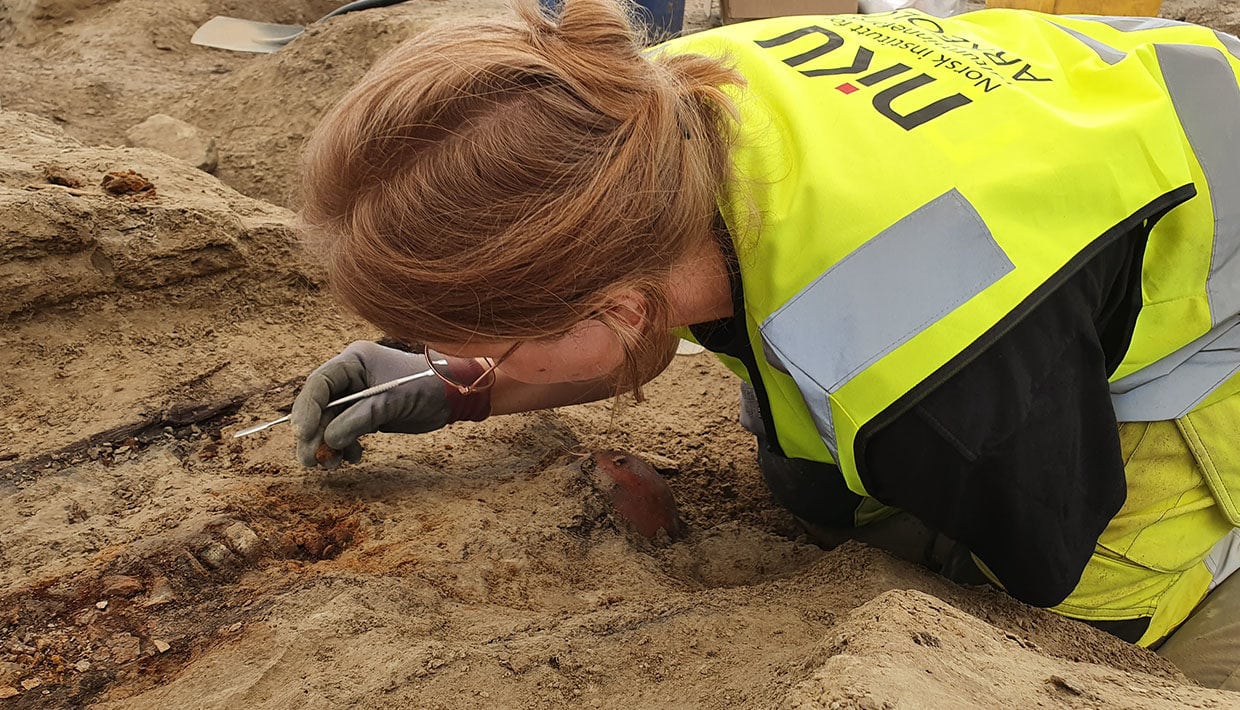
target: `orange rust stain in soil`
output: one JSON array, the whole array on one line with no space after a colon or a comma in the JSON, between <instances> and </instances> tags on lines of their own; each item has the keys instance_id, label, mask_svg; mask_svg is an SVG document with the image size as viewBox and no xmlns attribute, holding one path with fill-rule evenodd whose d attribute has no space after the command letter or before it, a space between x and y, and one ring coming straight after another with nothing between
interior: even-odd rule
<instances>
[{"instance_id":1,"label":"orange rust stain in soil","mask_svg":"<svg viewBox=\"0 0 1240 710\"><path fill-rule=\"evenodd\" d=\"M345 549L353 545L359 538L358 530L359 524L355 516L337 520L316 521L306 521L307 524L286 532L284 540L286 548L303 551L305 555L317 560L334 559Z\"/></svg>"},{"instance_id":2,"label":"orange rust stain in soil","mask_svg":"<svg viewBox=\"0 0 1240 710\"><path fill-rule=\"evenodd\" d=\"M365 539L361 527L361 516L364 506L354 500L334 500L330 497L309 494L288 486L277 484L240 501L235 506L238 516L248 521L260 536L272 541L278 556L283 558L316 560L334 559L344 551Z\"/></svg>"}]
</instances>

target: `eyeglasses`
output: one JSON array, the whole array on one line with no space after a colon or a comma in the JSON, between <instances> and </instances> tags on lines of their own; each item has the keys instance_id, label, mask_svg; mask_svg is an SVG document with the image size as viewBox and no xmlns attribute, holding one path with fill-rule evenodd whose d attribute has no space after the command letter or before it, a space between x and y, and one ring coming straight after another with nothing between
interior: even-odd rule
<instances>
[{"instance_id":1,"label":"eyeglasses","mask_svg":"<svg viewBox=\"0 0 1240 710\"><path fill-rule=\"evenodd\" d=\"M493 386L496 380L495 371L522 343L516 343L497 358L476 358L484 363L485 368L481 374L470 383L461 382L452 374L448 367L448 357L423 345L422 352L427 358L430 369L436 376L446 384L455 388L463 395L467 395L486 390Z\"/></svg>"}]
</instances>

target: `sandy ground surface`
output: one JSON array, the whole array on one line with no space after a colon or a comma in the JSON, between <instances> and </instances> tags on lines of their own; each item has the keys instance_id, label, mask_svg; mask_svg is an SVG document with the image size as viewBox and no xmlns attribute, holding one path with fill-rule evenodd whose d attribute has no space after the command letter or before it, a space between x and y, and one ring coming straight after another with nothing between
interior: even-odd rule
<instances>
[{"instance_id":1,"label":"sandy ground surface","mask_svg":"<svg viewBox=\"0 0 1240 710\"><path fill-rule=\"evenodd\" d=\"M335 4L324 0L0 0L0 440L0 707L514 707L689 708L1240 707L1238 696L1193 687L1168 662L1088 628L1022 605L988 589L964 589L859 544L825 552L809 543L764 491L751 441L735 422L735 381L709 357L679 357L638 407L603 403L457 426L424 437L372 436L364 463L325 473L298 468L287 428L234 441L230 432L286 412L301 376L353 339L377 335L333 307L314 268L299 256L290 224L297 148L324 109L383 51L437 19L503 12L495 0L421 0L344 17L312 30L276 55L244 55L190 45L192 30L215 14L289 23L309 23ZM621 449L645 457L667 478L685 524L679 538L638 536L612 508L588 452ZM217 137L220 156L216 178L153 150L123 147L128 128L159 111L187 121ZM1164 15L1240 28L1237 4L1168 0ZM116 194L100 187L107 172L139 172L154 188ZM700 29L716 21L705 2L694 2L687 23Z\"/></svg>"}]
</instances>

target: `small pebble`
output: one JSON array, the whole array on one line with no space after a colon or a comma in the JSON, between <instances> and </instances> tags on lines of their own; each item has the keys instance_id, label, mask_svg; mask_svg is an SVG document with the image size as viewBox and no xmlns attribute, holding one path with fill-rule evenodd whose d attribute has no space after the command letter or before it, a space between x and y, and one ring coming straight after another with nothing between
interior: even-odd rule
<instances>
[{"instance_id":1,"label":"small pebble","mask_svg":"<svg viewBox=\"0 0 1240 710\"><path fill-rule=\"evenodd\" d=\"M256 533L242 522L236 522L223 530L222 534L229 547L238 554L247 559L252 559L260 553L261 542Z\"/></svg>"},{"instance_id":2,"label":"small pebble","mask_svg":"<svg viewBox=\"0 0 1240 710\"><path fill-rule=\"evenodd\" d=\"M101 600L103 601L98 601L95 605L96 608L100 610L105 610L108 605L108 600Z\"/></svg>"},{"instance_id":3,"label":"small pebble","mask_svg":"<svg viewBox=\"0 0 1240 710\"><path fill-rule=\"evenodd\" d=\"M200 550L197 556L200 561L212 569L219 569L223 567L228 563L230 559L235 559L231 551L220 542L212 541Z\"/></svg>"}]
</instances>

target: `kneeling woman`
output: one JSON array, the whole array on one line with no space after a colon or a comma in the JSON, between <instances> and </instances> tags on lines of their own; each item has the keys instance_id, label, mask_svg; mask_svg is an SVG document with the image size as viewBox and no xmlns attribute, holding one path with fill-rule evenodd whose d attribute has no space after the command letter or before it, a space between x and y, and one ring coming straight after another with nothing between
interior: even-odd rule
<instances>
[{"instance_id":1,"label":"kneeling woman","mask_svg":"<svg viewBox=\"0 0 1240 710\"><path fill-rule=\"evenodd\" d=\"M523 1L518 20L440 28L409 42L376 66L318 127L308 150L303 219L344 303L394 338L425 344L426 356L357 343L312 373L293 410L301 461L311 466L322 442L355 461L366 432L427 432L451 422L635 393L666 366L678 335L698 339L747 383L746 419L761 441L761 467L776 496L816 530L877 529L901 519L952 543L937 560L945 574L985 577L1021 600L1093 623L1139 644L1159 645L1206 684L1239 686L1240 566L1240 133L1239 40L1198 27L1154 20L1061 17L988 10L941 21L910 10L886 15L781 18L710 30L642 52L620 6L606 0L569 0L556 21ZM338 412L323 407L335 397L426 368L428 358L443 379L424 378Z\"/></svg>"}]
</instances>

